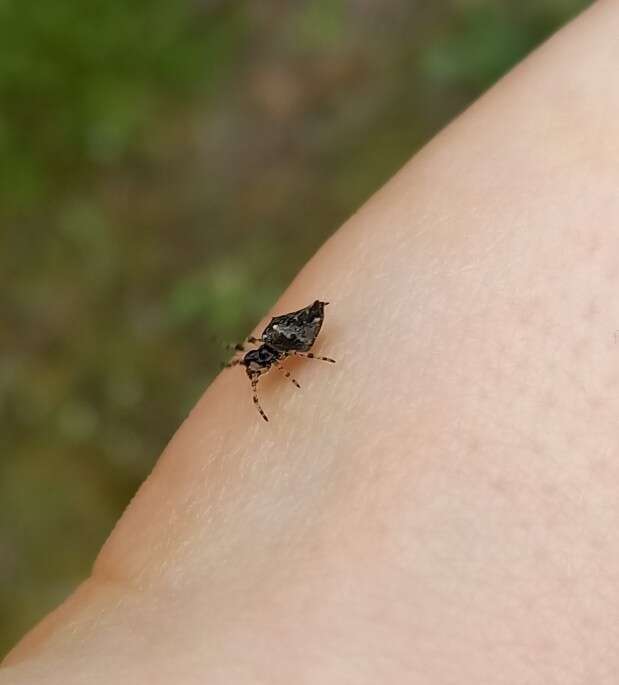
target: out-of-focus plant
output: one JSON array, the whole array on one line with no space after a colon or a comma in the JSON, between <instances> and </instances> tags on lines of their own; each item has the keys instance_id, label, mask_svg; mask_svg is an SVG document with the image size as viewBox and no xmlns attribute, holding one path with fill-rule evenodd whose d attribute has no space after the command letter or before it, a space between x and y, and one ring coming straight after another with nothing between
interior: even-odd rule
<instances>
[{"instance_id":1,"label":"out-of-focus plant","mask_svg":"<svg viewBox=\"0 0 619 685\"><path fill-rule=\"evenodd\" d=\"M0 11L0 190L3 207L27 208L49 196L88 168L117 162L148 143L144 138L149 122L170 107L170 100L198 91L202 94L214 88L236 53L234 48L243 37L242 16L238 3L222 5L213 10L183 1L154 0L146 6L129 0L76 2L67 0L24 3L19 0L1 0ZM200 31L194 31L193 22L199 19ZM200 13L213 13L206 22Z\"/></svg>"},{"instance_id":2,"label":"out-of-focus plant","mask_svg":"<svg viewBox=\"0 0 619 685\"><path fill-rule=\"evenodd\" d=\"M432 44L428 46L423 57L423 64L427 77L438 86L463 88L480 91L496 80L528 52L545 39L557 27L557 21L577 12L585 4L580 0L540 0L523 7L523 3L507 2L488 2L474 0L470 2L454 2L455 10L445 23L442 29L432 36Z\"/></svg>"}]
</instances>

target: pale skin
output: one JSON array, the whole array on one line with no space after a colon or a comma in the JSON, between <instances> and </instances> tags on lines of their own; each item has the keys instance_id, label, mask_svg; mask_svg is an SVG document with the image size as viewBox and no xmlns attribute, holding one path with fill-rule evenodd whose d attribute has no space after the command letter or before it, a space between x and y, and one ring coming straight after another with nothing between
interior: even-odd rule
<instances>
[{"instance_id":1,"label":"pale skin","mask_svg":"<svg viewBox=\"0 0 619 685\"><path fill-rule=\"evenodd\" d=\"M299 275L270 314L295 310L318 298L331 301L314 352L336 358L337 365L291 358L284 363L303 387L299 391L275 369L260 381L261 400L271 420L265 424L253 407L246 376L238 367L224 371L213 383L179 431L102 550L89 581L14 648L0 673L0 685L298 684L616 684L619 673L619 291L619 2L602 0L542 47L429 144L328 242Z\"/></svg>"}]
</instances>

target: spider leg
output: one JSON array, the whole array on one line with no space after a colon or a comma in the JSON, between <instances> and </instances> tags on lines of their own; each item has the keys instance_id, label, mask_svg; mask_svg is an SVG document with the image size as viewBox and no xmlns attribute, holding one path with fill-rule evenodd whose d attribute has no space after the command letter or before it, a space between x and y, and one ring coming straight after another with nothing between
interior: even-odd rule
<instances>
[{"instance_id":1,"label":"spider leg","mask_svg":"<svg viewBox=\"0 0 619 685\"><path fill-rule=\"evenodd\" d=\"M301 387L300 385L294 377L292 377L290 371L289 371L282 365L278 362L274 363L277 368L284 373L285 377L289 379L296 387L300 389Z\"/></svg>"},{"instance_id":2,"label":"spider leg","mask_svg":"<svg viewBox=\"0 0 619 685\"><path fill-rule=\"evenodd\" d=\"M306 353L299 352L293 351L289 353L294 356L303 358L320 360L331 363L337 363L334 359L328 357L316 355L310 352Z\"/></svg>"},{"instance_id":3,"label":"spider leg","mask_svg":"<svg viewBox=\"0 0 619 685\"><path fill-rule=\"evenodd\" d=\"M241 352L245 351L247 344L254 344L263 342L260 339L253 336L250 336L242 342L238 343L228 343L224 346L229 350L233 350L236 352Z\"/></svg>"},{"instance_id":4,"label":"spider leg","mask_svg":"<svg viewBox=\"0 0 619 685\"><path fill-rule=\"evenodd\" d=\"M264 420L268 423L269 419L263 410L260 404L257 393L257 386L260 375L261 374L257 374L251 377L252 397L255 406L258 411Z\"/></svg>"},{"instance_id":5,"label":"spider leg","mask_svg":"<svg viewBox=\"0 0 619 685\"><path fill-rule=\"evenodd\" d=\"M228 362L224 362L221 364L221 368L228 368L233 367L241 363L242 359L241 357L237 357L238 353L245 352L247 343L261 343L260 339L251 336L241 343L231 344L233 343L226 343L225 345L226 349L230 350L234 350L234 356L232 360Z\"/></svg>"}]
</instances>

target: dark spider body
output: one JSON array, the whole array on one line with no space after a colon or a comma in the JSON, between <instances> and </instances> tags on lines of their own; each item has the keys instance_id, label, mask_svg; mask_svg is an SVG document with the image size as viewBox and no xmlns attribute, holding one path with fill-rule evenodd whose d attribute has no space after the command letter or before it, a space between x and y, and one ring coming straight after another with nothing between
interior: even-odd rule
<instances>
[{"instance_id":1,"label":"dark spider body","mask_svg":"<svg viewBox=\"0 0 619 685\"><path fill-rule=\"evenodd\" d=\"M251 350L238 362L246 368L248 375L264 370L268 370L273 364L281 359L283 355L282 352L266 344L264 344L256 349Z\"/></svg>"},{"instance_id":2,"label":"dark spider body","mask_svg":"<svg viewBox=\"0 0 619 685\"><path fill-rule=\"evenodd\" d=\"M261 336L261 340L271 347L286 352L294 350L299 351L309 351L318 336L324 320L324 308L327 303L316 300L312 305L291 313L278 316L273 318L264 330Z\"/></svg>"},{"instance_id":3,"label":"dark spider body","mask_svg":"<svg viewBox=\"0 0 619 685\"><path fill-rule=\"evenodd\" d=\"M261 343L260 346L247 352L242 358L233 360L226 366L243 365L252 385L254 403L265 422L268 418L260 406L256 390L257 384L261 375L267 372L274 366L283 371L287 377L299 388L298 383L280 363L287 357L294 356L321 360L335 364L335 360L315 355L309 351L317 338L324 320L324 307L329 303L316 300L314 303L300 310L272 318L259 338L249 337L246 342ZM244 351L244 344L236 345L236 351Z\"/></svg>"}]
</instances>

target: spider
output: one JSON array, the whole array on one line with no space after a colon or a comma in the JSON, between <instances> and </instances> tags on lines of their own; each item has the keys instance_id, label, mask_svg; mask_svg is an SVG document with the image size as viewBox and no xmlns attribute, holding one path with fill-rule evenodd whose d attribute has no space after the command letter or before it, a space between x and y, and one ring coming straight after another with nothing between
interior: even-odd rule
<instances>
[{"instance_id":1,"label":"spider","mask_svg":"<svg viewBox=\"0 0 619 685\"><path fill-rule=\"evenodd\" d=\"M288 356L293 356L335 363L334 359L316 355L310 351L321 329L324 319L324 307L330 303L317 300L312 304L299 310L272 318L259 338L248 337L245 343L260 344L257 348L249 350L244 356L232 360L224 366L229 367L243 365L251 383L254 404L265 422L269 420L260 404L257 393L257 385L261 376L266 373L274 366L285 374L297 388L301 388L299 384L283 366L281 362ZM233 347L238 352L245 352L245 344L238 344Z\"/></svg>"}]
</instances>

